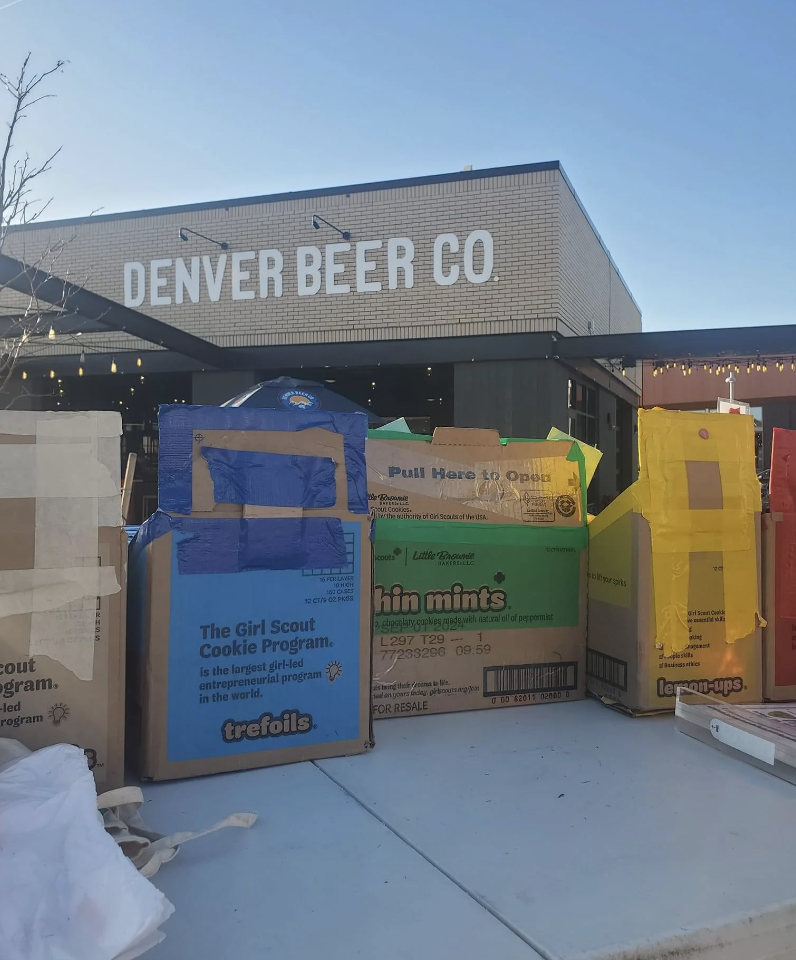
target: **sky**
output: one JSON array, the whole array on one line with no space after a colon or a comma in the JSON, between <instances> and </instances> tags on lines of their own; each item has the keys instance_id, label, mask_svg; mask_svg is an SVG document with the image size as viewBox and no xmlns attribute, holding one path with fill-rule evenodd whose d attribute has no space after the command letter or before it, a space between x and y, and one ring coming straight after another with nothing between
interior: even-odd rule
<instances>
[{"instance_id":1,"label":"sky","mask_svg":"<svg viewBox=\"0 0 796 960\"><path fill-rule=\"evenodd\" d=\"M642 310L645 330L794 323L796 314L796 0L412 0L0 0L0 72L14 73L27 51L41 70L62 58L70 62L48 87L57 96L32 109L18 143L36 159L63 145L41 195L53 197L48 219L264 194L538 161L560 160Z\"/></svg>"}]
</instances>

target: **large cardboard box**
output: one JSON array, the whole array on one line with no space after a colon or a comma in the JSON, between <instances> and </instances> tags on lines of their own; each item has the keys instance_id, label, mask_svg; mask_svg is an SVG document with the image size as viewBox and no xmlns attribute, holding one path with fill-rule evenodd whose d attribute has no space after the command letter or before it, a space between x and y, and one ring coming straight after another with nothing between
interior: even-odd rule
<instances>
[{"instance_id":1,"label":"large cardboard box","mask_svg":"<svg viewBox=\"0 0 796 960\"><path fill-rule=\"evenodd\" d=\"M17 739L32 750L64 742L83 748L100 792L122 786L124 773L124 668L127 538L121 523L120 478L120 415L106 412L62 413L1 411L0 416L0 584L0 735Z\"/></svg>"},{"instance_id":2,"label":"large cardboard box","mask_svg":"<svg viewBox=\"0 0 796 960\"><path fill-rule=\"evenodd\" d=\"M174 433L173 415L193 441L182 445L187 463L166 479L161 471L160 502L201 508L188 517L159 511L140 529L131 554L131 671L139 770L143 778L161 780L359 753L372 745L370 686L372 556L364 470L365 415L327 414L320 418L277 411L186 407L163 409L161 423ZM221 515L212 515L215 503L222 507ZM212 467L205 476L200 460Z\"/></svg>"},{"instance_id":3,"label":"large cardboard box","mask_svg":"<svg viewBox=\"0 0 796 960\"><path fill-rule=\"evenodd\" d=\"M606 701L636 714L673 709L678 684L736 702L753 702L762 698L760 607L760 487L755 474L753 418L718 414L685 413L655 409L639 412L639 479L589 524L589 569L587 690Z\"/></svg>"},{"instance_id":4,"label":"large cardboard box","mask_svg":"<svg viewBox=\"0 0 796 960\"><path fill-rule=\"evenodd\" d=\"M796 700L796 470L790 470L791 465L796 463L796 431L774 428L773 432L769 492L770 513L763 516L763 612L766 622L763 632L764 656L764 698L771 700Z\"/></svg>"},{"instance_id":5,"label":"large cardboard box","mask_svg":"<svg viewBox=\"0 0 796 960\"><path fill-rule=\"evenodd\" d=\"M381 431L370 435L367 452L378 451L374 467L368 459L370 503L377 513L375 539L373 707L376 718L580 699L584 695L586 542L583 455L573 442L502 441L493 430L437 430L433 438L385 440ZM425 519L393 519L383 516L406 510Z\"/></svg>"}]
</instances>

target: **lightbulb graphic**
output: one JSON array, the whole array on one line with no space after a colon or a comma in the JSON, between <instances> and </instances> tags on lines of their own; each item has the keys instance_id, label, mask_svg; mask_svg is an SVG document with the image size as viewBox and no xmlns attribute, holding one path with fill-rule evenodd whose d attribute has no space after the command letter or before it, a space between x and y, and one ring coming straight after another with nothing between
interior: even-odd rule
<instances>
[{"instance_id":1,"label":"lightbulb graphic","mask_svg":"<svg viewBox=\"0 0 796 960\"><path fill-rule=\"evenodd\" d=\"M62 721L68 718L69 714L69 709L67 705L62 703L57 703L52 706L48 714L49 718L55 726L60 725Z\"/></svg>"},{"instance_id":2,"label":"lightbulb graphic","mask_svg":"<svg viewBox=\"0 0 796 960\"><path fill-rule=\"evenodd\" d=\"M342 675L342 667L340 663L336 661L332 661L326 666L325 670L327 677L330 682L333 682Z\"/></svg>"}]
</instances>

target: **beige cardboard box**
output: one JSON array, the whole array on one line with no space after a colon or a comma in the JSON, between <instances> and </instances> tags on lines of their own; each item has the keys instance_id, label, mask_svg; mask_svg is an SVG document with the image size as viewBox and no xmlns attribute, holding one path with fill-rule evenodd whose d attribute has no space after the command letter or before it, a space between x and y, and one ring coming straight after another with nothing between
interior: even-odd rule
<instances>
[{"instance_id":1,"label":"beige cardboard box","mask_svg":"<svg viewBox=\"0 0 796 960\"><path fill-rule=\"evenodd\" d=\"M124 700L127 536L121 525L119 440L121 421L117 413L60 414L3 411L0 415L0 529L4 530L0 551L0 735L17 739L32 750L64 742L83 748L100 792L122 786L124 776Z\"/></svg>"},{"instance_id":2,"label":"beige cardboard box","mask_svg":"<svg viewBox=\"0 0 796 960\"><path fill-rule=\"evenodd\" d=\"M369 498L376 515L373 674L373 705L375 718L456 711L578 699L585 693L586 565L586 533L583 505L583 459L575 444L565 442L501 441L498 434L489 430L437 429L432 440L385 439L372 433L368 441Z\"/></svg>"},{"instance_id":3,"label":"beige cardboard box","mask_svg":"<svg viewBox=\"0 0 796 960\"><path fill-rule=\"evenodd\" d=\"M760 538L759 487L745 482L745 474L754 479L754 443L752 418L719 414L696 414L654 410L640 412L641 478L589 524L589 572L587 690L599 697L634 714L673 709L678 684L730 701L755 702L762 698L761 633L758 614L760 590ZM656 562L663 593L656 607ZM678 628L685 643L668 644ZM728 588L734 604L728 608Z\"/></svg>"},{"instance_id":4,"label":"beige cardboard box","mask_svg":"<svg viewBox=\"0 0 796 960\"><path fill-rule=\"evenodd\" d=\"M372 515L377 518L578 527L585 523L585 493L582 455L574 444L560 441L502 440L497 430L449 428L436 428L432 438L374 431L369 434L367 446L368 495Z\"/></svg>"}]
</instances>

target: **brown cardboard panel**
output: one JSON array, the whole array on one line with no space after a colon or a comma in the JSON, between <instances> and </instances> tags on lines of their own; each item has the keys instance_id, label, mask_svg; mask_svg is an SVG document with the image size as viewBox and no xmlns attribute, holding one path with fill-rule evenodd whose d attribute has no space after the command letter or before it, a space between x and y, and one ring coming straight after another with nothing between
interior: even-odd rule
<instances>
[{"instance_id":1,"label":"brown cardboard panel","mask_svg":"<svg viewBox=\"0 0 796 960\"><path fill-rule=\"evenodd\" d=\"M0 570L32 569L34 565L36 500L31 497L22 499L10 498L0 498L0 529L4 532L0 543Z\"/></svg>"},{"instance_id":2,"label":"brown cardboard panel","mask_svg":"<svg viewBox=\"0 0 796 960\"><path fill-rule=\"evenodd\" d=\"M720 468L720 464L715 461L689 461L685 463L688 487L689 503L689 510L718 510L723 508L723 495Z\"/></svg>"},{"instance_id":3,"label":"brown cardboard panel","mask_svg":"<svg viewBox=\"0 0 796 960\"><path fill-rule=\"evenodd\" d=\"M733 644L725 643L723 629L724 585L721 554L694 553L690 555L689 608L691 643L686 650L668 657L655 647L654 604L651 567L652 548L649 524L639 513L627 513L590 540L590 578L587 689L601 698L612 700L634 714L673 710L677 683L696 683L702 691L732 702L756 702L762 698L761 651L761 630ZM609 592L600 584L615 579L616 565L626 558L623 568L632 571L632 588ZM707 493L700 492L693 500L708 503ZM689 497L693 496L694 485L689 487Z\"/></svg>"},{"instance_id":4,"label":"brown cardboard panel","mask_svg":"<svg viewBox=\"0 0 796 960\"><path fill-rule=\"evenodd\" d=\"M244 509L258 509L257 516L290 515L281 512L288 508L272 508L267 505L243 507L239 504L216 503L209 465L200 452L203 448L212 447L220 449L319 457L327 457L335 462L336 507L346 509L348 501L348 486L345 461L343 436L321 428L311 428L302 431L290 432L251 430L205 430L194 437L192 464L192 516L209 515L239 517L244 515ZM309 510L308 515L316 515L317 511Z\"/></svg>"},{"instance_id":5,"label":"brown cardboard panel","mask_svg":"<svg viewBox=\"0 0 796 960\"><path fill-rule=\"evenodd\" d=\"M578 626L571 627L468 630L435 632L422 635L375 635L373 643L373 712L376 719L415 714L429 714L576 700L585 697L586 607L586 556L584 550L580 565L580 604Z\"/></svg>"},{"instance_id":6,"label":"brown cardboard panel","mask_svg":"<svg viewBox=\"0 0 796 960\"><path fill-rule=\"evenodd\" d=\"M567 459L572 445L560 441L516 442L501 444L497 431L457 428L437 428L431 441L368 438L367 445L368 493L373 517L381 518L488 523L510 523L561 526L579 526L586 520L582 513L579 463Z\"/></svg>"},{"instance_id":7,"label":"brown cardboard panel","mask_svg":"<svg viewBox=\"0 0 796 960\"><path fill-rule=\"evenodd\" d=\"M142 778L156 780L175 779L361 753L372 746L371 706L370 702L372 601L372 553L370 537L370 518L348 513L342 520L360 525L361 556L358 595L360 634L357 639L359 646L358 705L358 734L357 738L297 746L294 738L286 738L282 748L243 753L226 750L220 740L217 755L181 761L169 760L169 664L171 643L189 643L193 638L182 633L182 623L173 628L171 568L172 560L172 533L161 536L146 547L146 600L144 612L143 649L132 691L141 724L141 747L137 755L137 767ZM279 597L266 594L263 599L266 621L279 607ZM227 669L232 660L207 660L207 667ZM278 685L273 707L279 710L300 704L284 704L280 698ZM270 708L273 698L266 687L266 695L257 709ZM328 581L332 590L339 588L340 579L330 575ZM230 703L229 711L251 709ZM310 613L323 608L311 607ZM235 573L218 576L234 577Z\"/></svg>"},{"instance_id":8,"label":"brown cardboard panel","mask_svg":"<svg viewBox=\"0 0 796 960\"><path fill-rule=\"evenodd\" d=\"M80 680L62 664L45 656L30 657L31 616L27 615L7 617L0 622L0 736L14 737L32 750L58 743L72 743L84 749L100 792L124 785L124 697L127 536L122 528L100 528L98 550L101 564L114 566L122 592L98 599L92 680ZM17 569L23 568L14 542L8 539L0 551L2 569L11 569L9 555L17 557ZM33 538L33 530L23 531L22 543ZM35 501L0 501L22 506Z\"/></svg>"}]
</instances>

